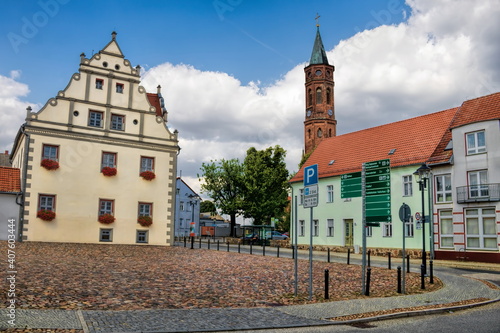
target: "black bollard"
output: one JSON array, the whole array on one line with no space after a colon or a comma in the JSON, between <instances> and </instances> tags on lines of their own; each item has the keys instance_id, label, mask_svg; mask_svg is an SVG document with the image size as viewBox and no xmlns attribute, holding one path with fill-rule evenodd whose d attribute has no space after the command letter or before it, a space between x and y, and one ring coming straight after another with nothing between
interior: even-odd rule
<instances>
[{"instance_id":1,"label":"black bollard","mask_svg":"<svg viewBox=\"0 0 500 333\"><path fill-rule=\"evenodd\" d=\"M186 237L184 237L184 246L185 248L187 244L186 240Z\"/></svg>"},{"instance_id":2,"label":"black bollard","mask_svg":"<svg viewBox=\"0 0 500 333\"><path fill-rule=\"evenodd\" d=\"M191 249L194 249L194 237L191 237Z\"/></svg>"},{"instance_id":3,"label":"black bollard","mask_svg":"<svg viewBox=\"0 0 500 333\"><path fill-rule=\"evenodd\" d=\"M217 241L217 251L219 251L220 246L220 242L218 239Z\"/></svg>"},{"instance_id":4,"label":"black bollard","mask_svg":"<svg viewBox=\"0 0 500 333\"><path fill-rule=\"evenodd\" d=\"M209 251L211 247L210 246L210 238L208 238L208 244L207 242L208 246Z\"/></svg>"},{"instance_id":5,"label":"black bollard","mask_svg":"<svg viewBox=\"0 0 500 333\"><path fill-rule=\"evenodd\" d=\"M277 258L279 258L280 254L280 248L281 247L277 246Z\"/></svg>"},{"instance_id":6,"label":"black bollard","mask_svg":"<svg viewBox=\"0 0 500 333\"><path fill-rule=\"evenodd\" d=\"M429 264L430 270L430 280L429 282L430 284L434 284L433 273L433 260L430 260Z\"/></svg>"},{"instance_id":7,"label":"black bollard","mask_svg":"<svg viewBox=\"0 0 500 333\"><path fill-rule=\"evenodd\" d=\"M201 250L201 245L202 241L201 236L199 239L199 247Z\"/></svg>"},{"instance_id":8,"label":"black bollard","mask_svg":"<svg viewBox=\"0 0 500 333\"><path fill-rule=\"evenodd\" d=\"M296 246L294 245L292 245L292 259L295 259L295 250Z\"/></svg>"},{"instance_id":9,"label":"black bollard","mask_svg":"<svg viewBox=\"0 0 500 333\"><path fill-rule=\"evenodd\" d=\"M391 270L391 252L388 252L388 269Z\"/></svg>"},{"instance_id":10,"label":"black bollard","mask_svg":"<svg viewBox=\"0 0 500 333\"><path fill-rule=\"evenodd\" d=\"M407 255L407 273L410 273L410 255Z\"/></svg>"},{"instance_id":11,"label":"black bollard","mask_svg":"<svg viewBox=\"0 0 500 333\"><path fill-rule=\"evenodd\" d=\"M421 264L421 289L425 289L425 265L423 264Z\"/></svg>"},{"instance_id":12,"label":"black bollard","mask_svg":"<svg viewBox=\"0 0 500 333\"><path fill-rule=\"evenodd\" d=\"M328 248L327 253L327 262L330 263L330 258L331 260L330 253L330 248Z\"/></svg>"},{"instance_id":13,"label":"black bollard","mask_svg":"<svg viewBox=\"0 0 500 333\"><path fill-rule=\"evenodd\" d=\"M239 242L238 244L238 253L240 253L240 248L241 244Z\"/></svg>"},{"instance_id":14,"label":"black bollard","mask_svg":"<svg viewBox=\"0 0 500 333\"><path fill-rule=\"evenodd\" d=\"M401 268L399 265L397 268L397 291L398 293L402 293L401 274Z\"/></svg>"},{"instance_id":15,"label":"black bollard","mask_svg":"<svg viewBox=\"0 0 500 333\"><path fill-rule=\"evenodd\" d=\"M365 295L368 296L369 296L370 292L369 290L370 288L371 269L370 267L368 268L367 269L367 273L366 286Z\"/></svg>"},{"instance_id":16,"label":"black bollard","mask_svg":"<svg viewBox=\"0 0 500 333\"><path fill-rule=\"evenodd\" d=\"M347 265L351 264L350 263L350 248L348 249L347 258Z\"/></svg>"},{"instance_id":17,"label":"black bollard","mask_svg":"<svg viewBox=\"0 0 500 333\"><path fill-rule=\"evenodd\" d=\"M253 251L252 250L252 243L250 243L250 253L251 255Z\"/></svg>"},{"instance_id":18,"label":"black bollard","mask_svg":"<svg viewBox=\"0 0 500 333\"><path fill-rule=\"evenodd\" d=\"M324 298L326 299L329 299L329 270L327 269L326 268L324 272L325 276Z\"/></svg>"},{"instance_id":19,"label":"black bollard","mask_svg":"<svg viewBox=\"0 0 500 333\"><path fill-rule=\"evenodd\" d=\"M230 252L230 245L228 241L227 244L227 252Z\"/></svg>"},{"instance_id":20,"label":"black bollard","mask_svg":"<svg viewBox=\"0 0 500 333\"><path fill-rule=\"evenodd\" d=\"M371 267L370 258L371 254L371 250L368 250L368 262L367 266L370 267Z\"/></svg>"}]
</instances>

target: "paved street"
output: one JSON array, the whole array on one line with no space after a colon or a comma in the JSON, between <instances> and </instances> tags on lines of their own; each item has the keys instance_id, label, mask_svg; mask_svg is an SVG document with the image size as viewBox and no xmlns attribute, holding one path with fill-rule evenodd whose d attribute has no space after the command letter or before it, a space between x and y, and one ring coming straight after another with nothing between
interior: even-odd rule
<instances>
[{"instance_id":1,"label":"paved street","mask_svg":"<svg viewBox=\"0 0 500 333\"><path fill-rule=\"evenodd\" d=\"M439 277L445 286L438 291L420 294L394 297L376 297L291 306L243 308L154 309L129 311L71 310L17 310L15 327L27 327L49 329L63 328L70 329L80 329L82 333L129 332L196 332L259 329L271 329L300 327L302 332L306 332L306 327L327 325L333 332L341 328L331 324L341 324L343 328L350 328L345 324L355 324L355 322L334 322L330 318L369 312L402 308L411 308L426 305L430 306L481 298L492 300L500 300L500 290L477 280L482 278L492 281L498 281L499 271L486 269L488 265L473 264L458 268L447 267L436 262L435 275ZM0 311L0 329L10 328L6 321L7 310ZM372 258L372 265L387 265L386 258ZM244 256L248 258L262 258L262 248L254 247L252 251L256 257ZM340 261L347 260L343 254L331 255L330 259ZM277 256L277 250L267 247L266 256ZM313 258L320 259L325 258L326 253L315 253ZM280 249L280 256L290 254L289 250ZM359 261L359 255L352 255L352 262ZM240 247L240 251L250 251L249 247ZM227 247L220 246L219 251L227 251ZM300 251L300 257L306 255L308 251ZM484 270L472 270L481 266ZM498 268L494 265L489 265L493 269ZM387 331L398 331L392 328ZM237 249L230 246L230 250ZM381 327L377 322L377 327Z\"/></svg>"}]
</instances>

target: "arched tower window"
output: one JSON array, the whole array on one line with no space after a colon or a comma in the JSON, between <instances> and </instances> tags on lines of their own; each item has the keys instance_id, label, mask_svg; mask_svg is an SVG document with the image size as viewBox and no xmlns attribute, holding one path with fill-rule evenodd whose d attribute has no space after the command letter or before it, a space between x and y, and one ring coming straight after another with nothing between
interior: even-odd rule
<instances>
[{"instance_id":1,"label":"arched tower window","mask_svg":"<svg viewBox=\"0 0 500 333\"><path fill-rule=\"evenodd\" d=\"M308 139L311 139L311 129L308 129Z\"/></svg>"},{"instance_id":2,"label":"arched tower window","mask_svg":"<svg viewBox=\"0 0 500 333\"><path fill-rule=\"evenodd\" d=\"M316 104L321 104L322 102L322 92L321 88L317 88L316 91Z\"/></svg>"},{"instance_id":3,"label":"arched tower window","mask_svg":"<svg viewBox=\"0 0 500 333\"><path fill-rule=\"evenodd\" d=\"M308 105L312 105L313 104L313 100L312 91L310 88L308 91Z\"/></svg>"},{"instance_id":4,"label":"arched tower window","mask_svg":"<svg viewBox=\"0 0 500 333\"><path fill-rule=\"evenodd\" d=\"M330 128L328 132L328 137L332 137L332 131Z\"/></svg>"},{"instance_id":5,"label":"arched tower window","mask_svg":"<svg viewBox=\"0 0 500 333\"><path fill-rule=\"evenodd\" d=\"M321 138L323 134L321 128L319 128L317 132L317 136L320 138Z\"/></svg>"},{"instance_id":6,"label":"arched tower window","mask_svg":"<svg viewBox=\"0 0 500 333\"><path fill-rule=\"evenodd\" d=\"M331 92L330 88L327 88L326 91L326 103L329 104L331 103Z\"/></svg>"}]
</instances>

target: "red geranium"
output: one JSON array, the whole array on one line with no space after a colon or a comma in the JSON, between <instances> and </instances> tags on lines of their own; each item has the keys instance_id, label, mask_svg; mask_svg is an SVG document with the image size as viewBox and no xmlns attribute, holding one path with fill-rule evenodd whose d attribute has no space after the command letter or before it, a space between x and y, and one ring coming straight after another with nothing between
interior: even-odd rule
<instances>
[{"instance_id":1,"label":"red geranium","mask_svg":"<svg viewBox=\"0 0 500 333\"><path fill-rule=\"evenodd\" d=\"M139 216L138 218L138 222L141 226L146 227L150 226L153 222L152 223L152 218L149 216Z\"/></svg>"},{"instance_id":2,"label":"red geranium","mask_svg":"<svg viewBox=\"0 0 500 333\"><path fill-rule=\"evenodd\" d=\"M144 178L146 180L150 181L155 178L155 173L151 171L144 171L140 173L140 176Z\"/></svg>"},{"instance_id":3,"label":"red geranium","mask_svg":"<svg viewBox=\"0 0 500 333\"><path fill-rule=\"evenodd\" d=\"M55 170L59 168L59 164L57 161L50 159L43 159L41 162L41 166L42 166L48 170Z\"/></svg>"},{"instance_id":4,"label":"red geranium","mask_svg":"<svg viewBox=\"0 0 500 333\"><path fill-rule=\"evenodd\" d=\"M106 176L115 176L117 173L117 169L112 167L106 167L102 168L102 173Z\"/></svg>"},{"instance_id":5,"label":"red geranium","mask_svg":"<svg viewBox=\"0 0 500 333\"><path fill-rule=\"evenodd\" d=\"M104 215L100 215L98 219L99 221L100 222L104 224L110 224L114 222L115 220L114 216L110 214L102 214Z\"/></svg>"},{"instance_id":6,"label":"red geranium","mask_svg":"<svg viewBox=\"0 0 500 333\"><path fill-rule=\"evenodd\" d=\"M45 221L52 221L56 216L55 212L50 210L41 210L37 212L37 217Z\"/></svg>"}]
</instances>

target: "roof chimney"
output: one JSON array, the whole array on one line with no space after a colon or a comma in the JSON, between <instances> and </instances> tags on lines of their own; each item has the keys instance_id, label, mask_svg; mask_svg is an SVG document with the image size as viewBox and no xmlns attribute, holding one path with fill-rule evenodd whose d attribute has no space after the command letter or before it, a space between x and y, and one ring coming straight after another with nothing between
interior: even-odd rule
<instances>
[{"instance_id":1,"label":"roof chimney","mask_svg":"<svg viewBox=\"0 0 500 333\"><path fill-rule=\"evenodd\" d=\"M157 88L157 94L161 94L161 85L158 85Z\"/></svg>"}]
</instances>

